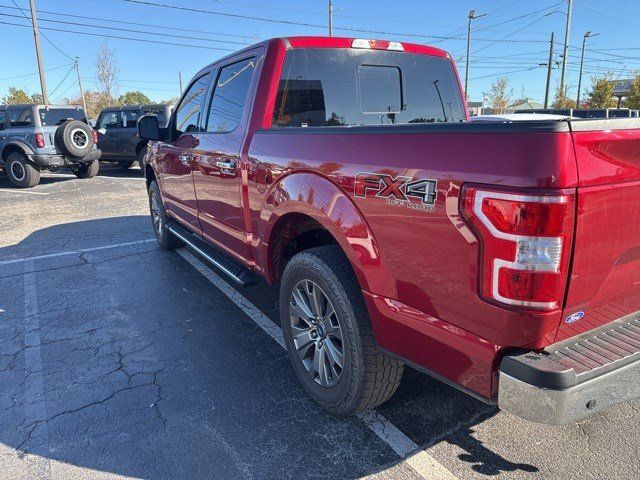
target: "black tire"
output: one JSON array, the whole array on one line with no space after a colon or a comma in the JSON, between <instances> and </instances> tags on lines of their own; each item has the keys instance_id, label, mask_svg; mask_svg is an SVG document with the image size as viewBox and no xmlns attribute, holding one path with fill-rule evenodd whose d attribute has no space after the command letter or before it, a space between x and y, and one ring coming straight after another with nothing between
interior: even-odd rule
<instances>
[{"instance_id":1,"label":"black tire","mask_svg":"<svg viewBox=\"0 0 640 480\"><path fill-rule=\"evenodd\" d=\"M154 179L150 184L148 189L149 203L153 231L159 246L163 250L171 250L184 246L183 242L169 231L167 227L169 220L163 205L159 188L156 181Z\"/></svg>"},{"instance_id":2,"label":"black tire","mask_svg":"<svg viewBox=\"0 0 640 480\"><path fill-rule=\"evenodd\" d=\"M294 256L285 267L280 288L280 312L282 329L290 359L297 376L311 397L326 410L333 414L343 416L351 415L381 405L394 394L401 381L404 365L385 355L377 348L362 293L347 258L338 246L326 246L306 250ZM319 287L332 306L341 331L342 368L337 384L330 387L323 387L304 364L294 345L291 309L294 287L305 281L309 281Z\"/></svg>"},{"instance_id":3,"label":"black tire","mask_svg":"<svg viewBox=\"0 0 640 480\"><path fill-rule=\"evenodd\" d=\"M147 145L144 145L140 150L138 153L137 160L140 167L143 172L145 171L144 158L146 156L147 150Z\"/></svg>"},{"instance_id":4,"label":"black tire","mask_svg":"<svg viewBox=\"0 0 640 480\"><path fill-rule=\"evenodd\" d=\"M135 160L130 160L120 159L122 160L117 160L117 164L123 169L127 170L128 169L133 165L134 161Z\"/></svg>"},{"instance_id":5,"label":"black tire","mask_svg":"<svg viewBox=\"0 0 640 480\"><path fill-rule=\"evenodd\" d=\"M37 166L30 162L25 154L20 152L12 152L7 157L5 165L5 170L9 179L13 185L22 188L30 188L36 186L40 180L40 172Z\"/></svg>"},{"instance_id":6,"label":"black tire","mask_svg":"<svg viewBox=\"0 0 640 480\"><path fill-rule=\"evenodd\" d=\"M59 126L55 133L55 142L58 147L65 155L76 158L80 158L84 157L90 153L94 146L93 135L93 131L91 127L85 123L77 120L67 120Z\"/></svg>"},{"instance_id":7,"label":"black tire","mask_svg":"<svg viewBox=\"0 0 640 480\"><path fill-rule=\"evenodd\" d=\"M99 160L94 160L89 162L84 163L80 163L73 167L73 172L77 178L82 179L86 179L95 177L99 171Z\"/></svg>"}]
</instances>

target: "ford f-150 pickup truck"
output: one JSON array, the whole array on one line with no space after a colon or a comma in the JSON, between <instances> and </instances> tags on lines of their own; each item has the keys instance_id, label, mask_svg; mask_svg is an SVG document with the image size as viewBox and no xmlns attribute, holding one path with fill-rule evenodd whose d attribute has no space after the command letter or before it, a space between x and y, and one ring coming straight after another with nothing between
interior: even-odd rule
<instances>
[{"instance_id":1,"label":"ford f-150 pickup truck","mask_svg":"<svg viewBox=\"0 0 640 480\"><path fill-rule=\"evenodd\" d=\"M139 120L139 134L150 141L144 164L154 231L162 250L185 245L240 284L251 284L259 277L279 286L281 324L293 369L310 395L327 410L338 415L353 414L386 401L396 390L406 364L415 367L506 411L537 423L564 424L640 395L640 119L575 120L571 119L469 122L457 70L449 54L436 48L406 43L346 38L293 37L267 40L204 67L190 83L164 129L152 115Z\"/></svg>"}]
</instances>

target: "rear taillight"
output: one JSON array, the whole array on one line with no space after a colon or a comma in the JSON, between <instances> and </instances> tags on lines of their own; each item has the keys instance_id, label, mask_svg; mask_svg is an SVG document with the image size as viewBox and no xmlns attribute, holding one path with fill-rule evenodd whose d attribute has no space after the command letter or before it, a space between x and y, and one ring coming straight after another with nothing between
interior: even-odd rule
<instances>
[{"instance_id":1,"label":"rear taillight","mask_svg":"<svg viewBox=\"0 0 640 480\"><path fill-rule=\"evenodd\" d=\"M572 194L542 195L533 195L484 190L474 187L466 187L462 192L461 208L463 216L480 238L480 293L483 298L508 305L533 309L550 310L561 307L567 279L574 213L574 198Z\"/></svg>"},{"instance_id":2,"label":"rear taillight","mask_svg":"<svg viewBox=\"0 0 640 480\"><path fill-rule=\"evenodd\" d=\"M36 145L38 148L42 148L45 147L45 139L43 133L39 132L35 133L35 141Z\"/></svg>"},{"instance_id":3,"label":"rear taillight","mask_svg":"<svg viewBox=\"0 0 640 480\"><path fill-rule=\"evenodd\" d=\"M97 144L98 142L98 136L96 131L94 130L92 130L92 135L94 144Z\"/></svg>"}]
</instances>

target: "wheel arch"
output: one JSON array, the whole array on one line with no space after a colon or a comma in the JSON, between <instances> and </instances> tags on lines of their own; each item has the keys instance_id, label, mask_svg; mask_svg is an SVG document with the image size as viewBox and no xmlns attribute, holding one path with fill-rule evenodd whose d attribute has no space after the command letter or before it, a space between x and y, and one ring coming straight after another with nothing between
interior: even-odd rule
<instances>
[{"instance_id":1,"label":"wheel arch","mask_svg":"<svg viewBox=\"0 0 640 480\"><path fill-rule=\"evenodd\" d=\"M259 243L264 246L258 251L258 262L265 266L265 275L270 282L277 283L287 260L294 254L306 249L324 245L337 244L346 256L362 289L390 296L391 285L388 270L380 254L379 247L366 220L355 204L342 189L324 177L312 172L290 174L271 187L267 200L260 213L260 225L266 225L264 231L257 234L266 242Z\"/></svg>"},{"instance_id":2,"label":"wheel arch","mask_svg":"<svg viewBox=\"0 0 640 480\"><path fill-rule=\"evenodd\" d=\"M3 162L7 160L8 155L14 152L18 152L27 155L33 155L34 151L26 143L18 141L12 141L4 146L0 155L0 158L2 158Z\"/></svg>"}]
</instances>

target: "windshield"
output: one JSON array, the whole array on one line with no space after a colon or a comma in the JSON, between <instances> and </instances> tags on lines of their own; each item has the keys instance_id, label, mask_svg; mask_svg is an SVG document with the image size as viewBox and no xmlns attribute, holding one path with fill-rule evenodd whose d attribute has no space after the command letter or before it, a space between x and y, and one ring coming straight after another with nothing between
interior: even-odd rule
<instances>
[{"instance_id":1,"label":"windshield","mask_svg":"<svg viewBox=\"0 0 640 480\"><path fill-rule=\"evenodd\" d=\"M463 101L458 82L451 61L445 58L391 51L356 49L294 49L287 52L280 80L272 123L274 127L354 126L449 122L458 122L466 120Z\"/></svg>"},{"instance_id":2,"label":"windshield","mask_svg":"<svg viewBox=\"0 0 640 480\"><path fill-rule=\"evenodd\" d=\"M67 108L53 108L49 109L41 108L39 114L42 126L54 126L59 125L69 119L82 121L86 123L85 115L83 109Z\"/></svg>"}]
</instances>

